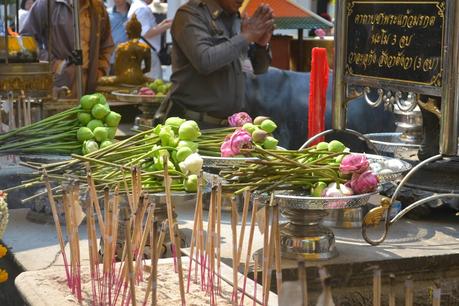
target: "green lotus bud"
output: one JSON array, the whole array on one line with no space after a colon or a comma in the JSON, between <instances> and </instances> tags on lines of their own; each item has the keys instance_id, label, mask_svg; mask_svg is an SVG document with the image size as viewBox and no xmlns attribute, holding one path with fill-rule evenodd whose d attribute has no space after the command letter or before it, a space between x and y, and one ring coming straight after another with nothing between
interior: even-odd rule
<instances>
[{"instance_id":1,"label":"green lotus bud","mask_svg":"<svg viewBox=\"0 0 459 306\"><path fill-rule=\"evenodd\" d=\"M195 140L201 135L200 130L198 125L195 121L189 120L181 124L179 128L179 136L180 140L188 140L193 141Z\"/></svg>"},{"instance_id":2,"label":"green lotus bud","mask_svg":"<svg viewBox=\"0 0 459 306\"><path fill-rule=\"evenodd\" d=\"M92 118L91 114L84 112L79 112L77 116L80 123L84 126L86 126L92 119Z\"/></svg>"},{"instance_id":3,"label":"green lotus bud","mask_svg":"<svg viewBox=\"0 0 459 306\"><path fill-rule=\"evenodd\" d=\"M90 128L84 127L80 127L77 132L77 139L81 142L82 142L93 139L94 137L94 135Z\"/></svg>"},{"instance_id":4,"label":"green lotus bud","mask_svg":"<svg viewBox=\"0 0 459 306\"><path fill-rule=\"evenodd\" d=\"M323 151L327 150L328 152L328 148L329 144L326 142L319 142L316 146L316 150L321 150L319 151L325 150Z\"/></svg>"},{"instance_id":5,"label":"green lotus bud","mask_svg":"<svg viewBox=\"0 0 459 306\"><path fill-rule=\"evenodd\" d=\"M336 140L332 140L328 145L328 150L335 153L339 153L343 152L346 148L346 146L342 143L341 142Z\"/></svg>"},{"instance_id":6,"label":"green lotus bud","mask_svg":"<svg viewBox=\"0 0 459 306\"><path fill-rule=\"evenodd\" d=\"M110 110L106 105L101 104L98 104L94 105L91 111L92 116L97 119L102 119L109 114Z\"/></svg>"},{"instance_id":7,"label":"green lotus bud","mask_svg":"<svg viewBox=\"0 0 459 306\"><path fill-rule=\"evenodd\" d=\"M104 127L104 125L102 121L95 119L93 120L91 120L87 125L88 128L92 130L90 131L94 131L95 128L100 127Z\"/></svg>"},{"instance_id":8,"label":"green lotus bud","mask_svg":"<svg viewBox=\"0 0 459 306\"><path fill-rule=\"evenodd\" d=\"M108 105L108 104L105 96L101 93L95 93L91 95L94 96L98 98L97 103L100 104L109 106Z\"/></svg>"},{"instance_id":9,"label":"green lotus bud","mask_svg":"<svg viewBox=\"0 0 459 306\"><path fill-rule=\"evenodd\" d=\"M279 141L275 138L271 136L268 136L265 141L264 140L263 147L266 149L272 149L270 150L276 149Z\"/></svg>"},{"instance_id":10,"label":"green lotus bud","mask_svg":"<svg viewBox=\"0 0 459 306\"><path fill-rule=\"evenodd\" d=\"M83 146L86 153L87 154L97 151L99 148L98 143L93 140L88 140L84 142Z\"/></svg>"},{"instance_id":11,"label":"green lotus bud","mask_svg":"<svg viewBox=\"0 0 459 306\"><path fill-rule=\"evenodd\" d=\"M267 138L268 137L268 133L266 131L257 128L252 134L252 139L255 143L260 144L264 143L264 142Z\"/></svg>"},{"instance_id":12,"label":"green lotus bud","mask_svg":"<svg viewBox=\"0 0 459 306\"><path fill-rule=\"evenodd\" d=\"M247 132L252 134L257 128L254 124L250 123L245 123L242 128L247 131Z\"/></svg>"},{"instance_id":13,"label":"green lotus bud","mask_svg":"<svg viewBox=\"0 0 459 306\"><path fill-rule=\"evenodd\" d=\"M107 128L103 127L98 127L93 130L94 137L98 142L102 142L108 139L108 133Z\"/></svg>"},{"instance_id":14,"label":"green lotus bud","mask_svg":"<svg viewBox=\"0 0 459 306\"><path fill-rule=\"evenodd\" d=\"M107 139L112 140L115 138L117 129L116 127L106 127L108 135L107 134Z\"/></svg>"},{"instance_id":15,"label":"green lotus bud","mask_svg":"<svg viewBox=\"0 0 459 306\"><path fill-rule=\"evenodd\" d=\"M262 129L267 132L270 133L274 132L274 131L277 127L276 123L274 121L267 119L262 122L260 126L261 128Z\"/></svg>"},{"instance_id":16,"label":"green lotus bud","mask_svg":"<svg viewBox=\"0 0 459 306\"><path fill-rule=\"evenodd\" d=\"M121 115L119 113L111 111L105 118L104 120L108 127L118 127L119 124L121 119Z\"/></svg>"},{"instance_id":17,"label":"green lotus bud","mask_svg":"<svg viewBox=\"0 0 459 306\"><path fill-rule=\"evenodd\" d=\"M256 125L261 125L261 123L265 120L269 119L269 117L263 116L258 116L253 120L253 124Z\"/></svg>"},{"instance_id":18,"label":"green lotus bud","mask_svg":"<svg viewBox=\"0 0 459 306\"><path fill-rule=\"evenodd\" d=\"M325 182L317 182L316 185L315 183L311 189L311 196L316 197L321 197L324 189L328 186L327 185Z\"/></svg>"},{"instance_id":19,"label":"green lotus bud","mask_svg":"<svg viewBox=\"0 0 459 306\"><path fill-rule=\"evenodd\" d=\"M182 147L177 150L177 161L180 162L184 161L187 157L193 153L193 151L188 147Z\"/></svg>"},{"instance_id":20,"label":"green lotus bud","mask_svg":"<svg viewBox=\"0 0 459 306\"><path fill-rule=\"evenodd\" d=\"M186 192L197 192L198 182L198 176L194 174L190 175L188 175L183 184Z\"/></svg>"},{"instance_id":21,"label":"green lotus bud","mask_svg":"<svg viewBox=\"0 0 459 306\"><path fill-rule=\"evenodd\" d=\"M165 125L170 126L174 129L175 133L176 131L177 133L179 128L186 120L179 117L169 117L171 118L167 118L165 122Z\"/></svg>"},{"instance_id":22,"label":"green lotus bud","mask_svg":"<svg viewBox=\"0 0 459 306\"><path fill-rule=\"evenodd\" d=\"M191 149L193 153L196 153L198 149L198 144L193 142L194 141L180 140L177 145L177 148L187 147Z\"/></svg>"},{"instance_id":23,"label":"green lotus bud","mask_svg":"<svg viewBox=\"0 0 459 306\"><path fill-rule=\"evenodd\" d=\"M80 104L83 109L87 111L90 111L93 107L98 102L99 98L93 95L83 95L80 100Z\"/></svg>"},{"instance_id":24,"label":"green lotus bud","mask_svg":"<svg viewBox=\"0 0 459 306\"><path fill-rule=\"evenodd\" d=\"M107 140L103 141L100 145L100 149L102 149L106 147L110 146L114 143L113 142L109 140Z\"/></svg>"},{"instance_id":25,"label":"green lotus bud","mask_svg":"<svg viewBox=\"0 0 459 306\"><path fill-rule=\"evenodd\" d=\"M159 131L159 138L160 136L162 146L173 146L174 142L174 133L171 127L169 126L164 126L161 129L160 133Z\"/></svg>"}]
</instances>

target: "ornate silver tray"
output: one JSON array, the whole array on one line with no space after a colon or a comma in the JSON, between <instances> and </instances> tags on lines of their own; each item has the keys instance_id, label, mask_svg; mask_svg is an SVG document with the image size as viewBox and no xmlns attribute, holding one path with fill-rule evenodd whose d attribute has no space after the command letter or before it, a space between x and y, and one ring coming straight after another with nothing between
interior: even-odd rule
<instances>
[{"instance_id":1,"label":"ornate silver tray","mask_svg":"<svg viewBox=\"0 0 459 306\"><path fill-rule=\"evenodd\" d=\"M159 95L155 96L147 95L132 94L131 91L127 90L120 90L116 91L113 91L112 94L119 100L117 101L125 102L140 103L144 103L161 104L161 102L165 99L166 95Z\"/></svg>"},{"instance_id":2,"label":"ornate silver tray","mask_svg":"<svg viewBox=\"0 0 459 306\"><path fill-rule=\"evenodd\" d=\"M385 153L394 153L401 150L413 150L417 152L421 145L414 143L410 143L402 141L400 137L403 133L372 133L365 135L376 147L380 152Z\"/></svg>"},{"instance_id":3,"label":"ornate silver tray","mask_svg":"<svg viewBox=\"0 0 459 306\"><path fill-rule=\"evenodd\" d=\"M275 198L281 208L286 209L315 210L343 209L348 208L357 208L366 205L370 197L374 194L379 193L376 190L375 192L358 195L355 195L343 197L312 197L308 195L303 195L296 193L276 193Z\"/></svg>"},{"instance_id":4,"label":"ornate silver tray","mask_svg":"<svg viewBox=\"0 0 459 306\"><path fill-rule=\"evenodd\" d=\"M409 171L412 167L412 165L406 161L395 158L369 154L365 154L371 163L374 162L383 162L391 160L397 160L401 165L401 167L396 170L392 169L392 173L383 173L385 174L374 173L377 175L380 182L381 183L393 182L402 178L403 174Z\"/></svg>"}]
</instances>

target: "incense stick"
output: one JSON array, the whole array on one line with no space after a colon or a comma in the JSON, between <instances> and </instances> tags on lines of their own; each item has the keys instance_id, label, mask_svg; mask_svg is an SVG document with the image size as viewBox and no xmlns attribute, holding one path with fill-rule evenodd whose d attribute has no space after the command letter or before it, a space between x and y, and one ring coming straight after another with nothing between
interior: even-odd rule
<instances>
[{"instance_id":1,"label":"incense stick","mask_svg":"<svg viewBox=\"0 0 459 306\"><path fill-rule=\"evenodd\" d=\"M236 266L238 270L239 270L242 251L244 239L245 231L246 224L248 211L251 195L250 191L246 190L244 193L243 198L244 196L243 205L243 211L241 223L241 227L238 244L238 249L236 262Z\"/></svg>"},{"instance_id":2,"label":"incense stick","mask_svg":"<svg viewBox=\"0 0 459 306\"><path fill-rule=\"evenodd\" d=\"M222 210L222 186L221 181L219 181L217 187L217 272L219 276L217 279L218 293L220 295L222 294L221 277L221 226L222 214L221 216Z\"/></svg>"},{"instance_id":3,"label":"incense stick","mask_svg":"<svg viewBox=\"0 0 459 306\"><path fill-rule=\"evenodd\" d=\"M410 275L408 277L405 282L405 306L412 306L413 304L413 281Z\"/></svg>"},{"instance_id":4,"label":"incense stick","mask_svg":"<svg viewBox=\"0 0 459 306\"><path fill-rule=\"evenodd\" d=\"M278 295L279 297L282 293L282 277L281 256L280 235L279 212L279 206L277 205L273 207L274 211L274 215L273 219L274 233L275 237L274 238L274 250L275 254L274 255L276 271L277 296Z\"/></svg>"},{"instance_id":5,"label":"incense stick","mask_svg":"<svg viewBox=\"0 0 459 306\"><path fill-rule=\"evenodd\" d=\"M46 169L43 172L43 178L47 189L49 202L50 204L57 235L62 256L67 279L68 286L71 287L70 279L70 275L69 266L65 250L65 245L59 218L55 201L53 196L52 191L47 174Z\"/></svg>"},{"instance_id":6,"label":"incense stick","mask_svg":"<svg viewBox=\"0 0 459 306\"><path fill-rule=\"evenodd\" d=\"M396 306L395 289L395 276L394 274L390 274L390 280L389 297L389 306Z\"/></svg>"},{"instance_id":7,"label":"incense stick","mask_svg":"<svg viewBox=\"0 0 459 306\"><path fill-rule=\"evenodd\" d=\"M183 279L183 274L181 257L180 250L180 239L178 239L178 235L175 231L174 209L171 197L171 179L168 172L168 159L166 155L163 161L164 169L164 173L165 191L166 197L167 211L169 223L169 231L172 243L172 247L178 252L177 261L179 280L179 284L181 299L182 306L186 305L185 297L185 293Z\"/></svg>"},{"instance_id":8,"label":"incense stick","mask_svg":"<svg viewBox=\"0 0 459 306\"><path fill-rule=\"evenodd\" d=\"M258 276L258 256L255 256L254 265L254 283L253 306L256 306L257 302L257 294Z\"/></svg>"},{"instance_id":9,"label":"incense stick","mask_svg":"<svg viewBox=\"0 0 459 306\"><path fill-rule=\"evenodd\" d=\"M194 216L192 234L190 245L190 253L189 257L190 259L188 269L187 287L187 291L185 292L189 293L190 287L191 277L192 265L193 259L194 249L197 239L197 232L199 213L199 200L201 196L202 198L202 172L201 172L198 177L198 181L197 196L195 209ZM196 267L198 264L198 262L196 262Z\"/></svg>"},{"instance_id":10,"label":"incense stick","mask_svg":"<svg viewBox=\"0 0 459 306\"><path fill-rule=\"evenodd\" d=\"M246 257L244 271L244 276L242 293L241 302L240 304L243 305L244 298L245 296L247 279L249 267L249 265L252 253L252 248L254 233L256 222L256 215L258 207L258 199L254 199L252 209L251 221L249 234L249 238Z\"/></svg>"},{"instance_id":11,"label":"incense stick","mask_svg":"<svg viewBox=\"0 0 459 306\"><path fill-rule=\"evenodd\" d=\"M307 276L304 261L299 261L298 264L298 280L302 295L302 306L308 306L308 297L307 280Z\"/></svg>"},{"instance_id":12,"label":"incense stick","mask_svg":"<svg viewBox=\"0 0 459 306\"><path fill-rule=\"evenodd\" d=\"M432 306L440 306L441 304L441 289L439 281L434 281L434 287L432 291Z\"/></svg>"},{"instance_id":13,"label":"incense stick","mask_svg":"<svg viewBox=\"0 0 459 306\"><path fill-rule=\"evenodd\" d=\"M127 265L128 272L128 276L130 291L132 306L136 306L135 285L135 277L134 272L133 261L131 241L131 231L129 223L125 228L126 246L127 255L128 267ZM125 211L127 215L128 213L127 209L126 208Z\"/></svg>"},{"instance_id":14,"label":"incense stick","mask_svg":"<svg viewBox=\"0 0 459 306\"><path fill-rule=\"evenodd\" d=\"M373 272L373 306L380 306L381 304L381 270L379 269L375 269Z\"/></svg>"},{"instance_id":15,"label":"incense stick","mask_svg":"<svg viewBox=\"0 0 459 306\"><path fill-rule=\"evenodd\" d=\"M236 266L237 254L237 231L236 227L237 223L237 208L236 201L234 195L233 195L231 199L231 204L232 208L231 211L231 224L232 236L233 258L233 295L232 299L233 305L237 305L238 303L238 277L237 279L238 267Z\"/></svg>"},{"instance_id":16,"label":"incense stick","mask_svg":"<svg viewBox=\"0 0 459 306\"><path fill-rule=\"evenodd\" d=\"M274 227L275 220L274 211L272 211L272 217L270 230L269 239L269 251L268 255L267 272L266 282L263 288L264 290L264 295L265 299L264 305L268 305L269 299L270 288L272 273L272 269L274 252L275 244L274 240L275 236L275 225ZM271 210L275 210L274 209L271 205ZM272 201L270 204L272 205Z\"/></svg>"}]
</instances>

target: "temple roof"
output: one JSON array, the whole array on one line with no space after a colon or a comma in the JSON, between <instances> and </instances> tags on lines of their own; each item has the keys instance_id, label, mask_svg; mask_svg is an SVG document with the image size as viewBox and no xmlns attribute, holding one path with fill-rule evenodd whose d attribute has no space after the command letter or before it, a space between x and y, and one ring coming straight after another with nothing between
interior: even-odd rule
<instances>
[{"instance_id":1,"label":"temple roof","mask_svg":"<svg viewBox=\"0 0 459 306\"><path fill-rule=\"evenodd\" d=\"M331 28L333 24L309 10L304 8L290 0L245 0L241 8L241 13L246 13L249 17L254 13L257 7L263 3L269 4L274 11L276 29L304 29L327 28Z\"/></svg>"}]
</instances>

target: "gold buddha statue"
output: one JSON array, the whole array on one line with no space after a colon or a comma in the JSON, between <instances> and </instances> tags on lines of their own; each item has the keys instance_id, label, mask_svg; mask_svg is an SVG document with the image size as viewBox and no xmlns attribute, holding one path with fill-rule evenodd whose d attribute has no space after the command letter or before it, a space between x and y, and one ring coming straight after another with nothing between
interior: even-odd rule
<instances>
[{"instance_id":1,"label":"gold buddha statue","mask_svg":"<svg viewBox=\"0 0 459 306\"><path fill-rule=\"evenodd\" d=\"M135 14L134 14L126 25L126 33L129 40L126 42L119 44L115 51L114 76L107 76L99 79L99 85L115 85L119 84L140 85L152 80L143 75L151 70L151 51L148 45L140 41L142 27ZM142 62L144 62L144 67L142 70Z\"/></svg>"}]
</instances>

